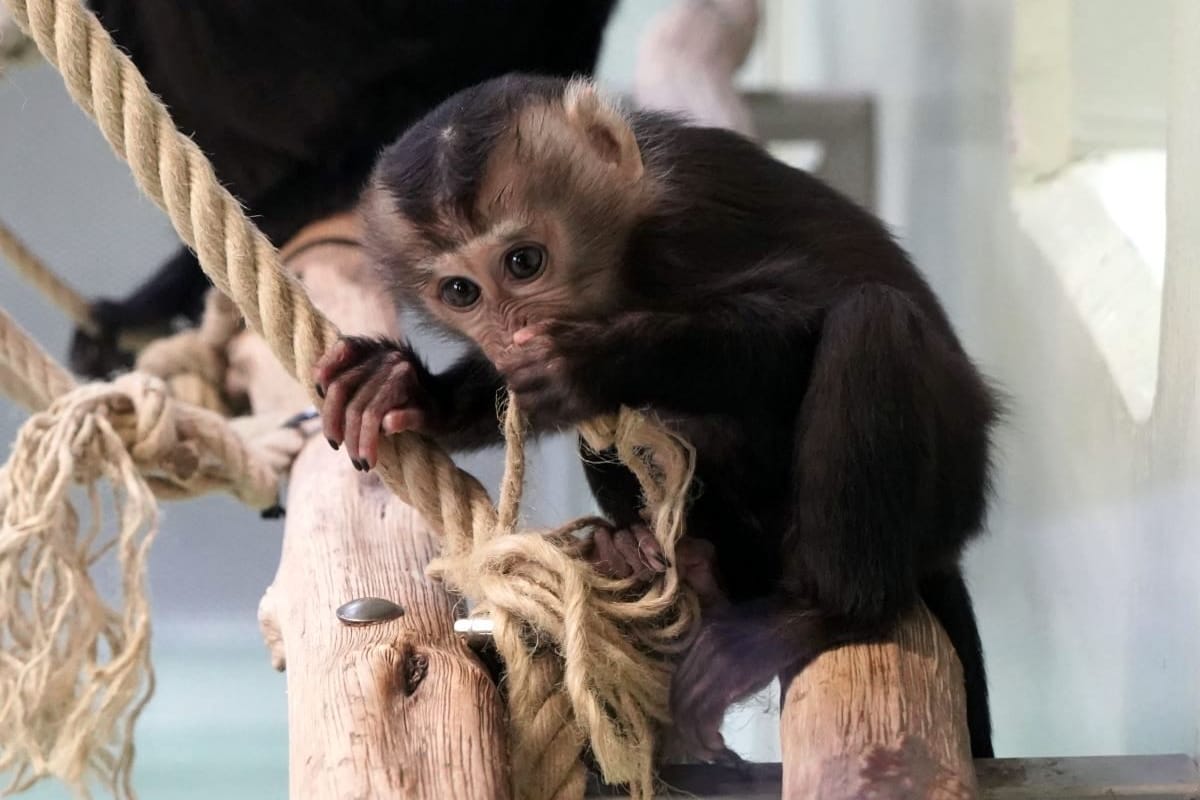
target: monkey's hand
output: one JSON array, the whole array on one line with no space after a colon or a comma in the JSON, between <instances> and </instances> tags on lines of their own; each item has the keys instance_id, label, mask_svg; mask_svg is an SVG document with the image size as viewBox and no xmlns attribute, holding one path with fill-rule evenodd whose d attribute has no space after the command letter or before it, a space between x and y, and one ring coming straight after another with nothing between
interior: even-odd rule
<instances>
[{"instance_id":1,"label":"monkey's hand","mask_svg":"<svg viewBox=\"0 0 1200 800\"><path fill-rule=\"evenodd\" d=\"M595 570L604 576L617 579L632 578L639 582L646 582L664 572L669 564L657 540L645 524L637 523L627 528L619 529L595 528L587 558Z\"/></svg>"},{"instance_id":2,"label":"monkey's hand","mask_svg":"<svg viewBox=\"0 0 1200 800\"><path fill-rule=\"evenodd\" d=\"M116 372L132 368L134 361L133 354L122 350L117 340L121 332L121 321L124 314L120 304L100 299L92 304L90 311L96 330L91 333L78 326L73 332L69 352L69 363L72 371L81 376L94 379L106 379Z\"/></svg>"},{"instance_id":3,"label":"monkey's hand","mask_svg":"<svg viewBox=\"0 0 1200 800\"><path fill-rule=\"evenodd\" d=\"M314 371L316 390L325 400L322 412L324 432L331 445L336 448L344 442L349 456L356 469L366 471L377 463L379 435L409 431L427 432L435 422L435 408L428 390L428 373L409 346L395 341L357 337L342 337L319 361Z\"/></svg>"},{"instance_id":4,"label":"monkey's hand","mask_svg":"<svg viewBox=\"0 0 1200 800\"><path fill-rule=\"evenodd\" d=\"M516 397L519 406L536 426L567 426L604 413L615 412L618 406L604 398L605 380L595 371L602 367L597 348L605 327L596 323L574 322L550 322L524 328L513 335L513 345L502 354L495 365Z\"/></svg>"}]
</instances>

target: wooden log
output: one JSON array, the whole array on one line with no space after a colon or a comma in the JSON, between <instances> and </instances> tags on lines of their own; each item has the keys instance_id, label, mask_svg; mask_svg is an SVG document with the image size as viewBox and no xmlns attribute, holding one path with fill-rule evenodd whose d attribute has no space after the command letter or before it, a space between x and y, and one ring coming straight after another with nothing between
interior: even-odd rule
<instances>
[{"instance_id":1,"label":"wooden log","mask_svg":"<svg viewBox=\"0 0 1200 800\"><path fill-rule=\"evenodd\" d=\"M902 623L888 643L844 647L824 654L792 680L785 693L781 717L784 798L832 800L867 798L874 800L965 800L976 797L977 791L966 723L965 696L961 667L947 636L929 612L922 607Z\"/></svg>"},{"instance_id":2,"label":"wooden log","mask_svg":"<svg viewBox=\"0 0 1200 800\"><path fill-rule=\"evenodd\" d=\"M453 632L455 599L424 577L424 568L437 549L436 537L412 509L398 500L372 475L358 473L318 435L309 442L293 466L286 503L287 521L279 569L260 606L260 618L275 667L286 668L289 723L290 797L299 800L507 798L510 793L502 709L497 688L475 655ZM396 334L396 314L370 273L359 248L319 244L306 249L292 261L317 306L348 333ZM308 405L303 391L282 369L258 337L245 335L232 348L233 384L249 392L255 411L299 411ZM403 608L403 616L363 627L343 624L334 613L346 602L370 596L390 601Z\"/></svg>"}]
</instances>

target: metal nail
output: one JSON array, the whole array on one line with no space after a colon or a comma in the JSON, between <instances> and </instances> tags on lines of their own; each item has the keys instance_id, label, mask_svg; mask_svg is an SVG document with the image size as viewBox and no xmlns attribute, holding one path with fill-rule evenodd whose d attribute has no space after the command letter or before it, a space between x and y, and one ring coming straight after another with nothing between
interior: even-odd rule
<instances>
[{"instance_id":1,"label":"metal nail","mask_svg":"<svg viewBox=\"0 0 1200 800\"><path fill-rule=\"evenodd\" d=\"M345 603L336 610L337 617L345 625L352 626L376 624L394 619L403 615L405 611L399 604L385 599L374 597L365 597L356 599Z\"/></svg>"}]
</instances>

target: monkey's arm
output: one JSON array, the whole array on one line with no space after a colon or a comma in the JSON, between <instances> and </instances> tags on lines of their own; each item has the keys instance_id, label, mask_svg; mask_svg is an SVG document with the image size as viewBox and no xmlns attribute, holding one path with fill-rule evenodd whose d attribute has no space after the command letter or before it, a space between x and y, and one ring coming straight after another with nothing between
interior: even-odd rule
<instances>
[{"instance_id":1,"label":"monkey's arm","mask_svg":"<svg viewBox=\"0 0 1200 800\"><path fill-rule=\"evenodd\" d=\"M778 301L744 296L736 302L716 304L693 313L640 311L622 313L602 322L556 322L535 329L533 337L512 351L511 359L498 365L527 411L536 418L540 413L569 423L596 414L613 412L621 405L659 407L690 414L737 412L753 404L794 405L808 355L805 317Z\"/></svg>"},{"instance_id":2,"label":"monkey's arm","mask_svg":"<svg viewBox=\"0 0 1200 800\"><path fill-rule=\"evenodd\" d=\"M181 247L147 280L122 300L99 299L92 304L91 313L98 329L95 336L78 329L74 330L69 353L69 362L73 371L80 375L91 378L104 378L115 370L126 368L133 364L130 355L120 351L118 344L121 333L143 330L149 335L165 332L169 323L180 315L196 322L201 314L204 295L210 284L194 255L187 247Z\"/></svg>"},{"instance_id":3,"label":"monkey's arm","mask_svg":"<svg viewBox=\"0 0 1200 800\"><path fill-rule=\"evenodd\" d=\"M469 451L497 444L503 440L498 413L498 404L504 390L504 383L495 368L481 353L474 351L463 356L448 369L438 374L425 373L439 417L431 433L443 447L453 451Z\"/></svg>"},{"instance_id":4,"label":"monkey's arm","mask_svg":"<svg viewBox=\"0 0 1200 800\"><path fill-rule=\"evenodd\" d=\"M495 369L478 351L469 352L445 372L432 374L407 343L386 339L343 337L327 352L313 371L318 393L326 397L322 413L325 434L334 448L345 442L348 455L358 469L369 469L377 460L379 435L412 430L429 436L451 450L471 450L499 442L501 437L496 401L503 385Z\"/></svg>"}]
</instances>

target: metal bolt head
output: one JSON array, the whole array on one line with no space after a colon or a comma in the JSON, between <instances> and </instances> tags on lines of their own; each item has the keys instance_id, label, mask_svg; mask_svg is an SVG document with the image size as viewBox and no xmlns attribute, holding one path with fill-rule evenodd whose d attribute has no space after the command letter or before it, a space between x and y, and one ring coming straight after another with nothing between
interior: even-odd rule
<instances>
[{"instance_id":1,"label":"metal bolt head","mask_svg":"<svg viewBox=\"0 0 1200 800\"><path fill-rule=\"evenodd\" d=\"M472 635L489 636L493 635L494 629L494 624L492 620L486 617L469 617L465 618L455 619L453 627L455 632L461 635Z\"/></svg>"},{"instance_id":2,"label":"metal bolt head","mask_svg":"<svg viewBox=\"0 0 1200 800\"><path fill-rule=\"evenodd\" d=\"M374 597L366 597L352 600L339 607L336 611L337 618L344 624L350 626L356 626L376 624L398 618L405 613L403 608L396 603L385 599Z\"/></svg>"},{"instance_id":3,"label":"metal bolt head","mask_svg":"<svg viewBox=\"0 0 1200 800\"><path fill-rule=\"evenodd\" d=\"M490 646L494 633L494 622L485 616L455 619L454 624L454 632L462 637L467 646L477 651Z\"/></svg>"}]
</instances>

